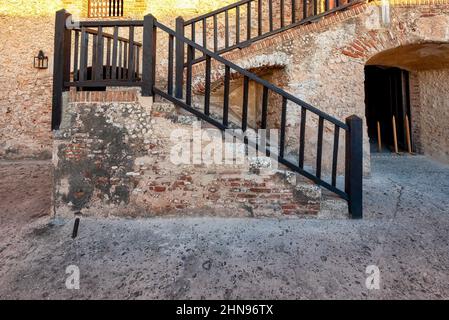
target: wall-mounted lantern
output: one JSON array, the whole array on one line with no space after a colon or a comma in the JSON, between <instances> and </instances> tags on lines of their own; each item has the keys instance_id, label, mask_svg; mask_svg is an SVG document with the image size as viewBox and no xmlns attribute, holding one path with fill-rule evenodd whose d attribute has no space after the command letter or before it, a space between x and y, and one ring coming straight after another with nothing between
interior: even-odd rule
<instances>
[{"instance_id":1,"label":"wall-mounted lantern","mask_svg":"<svg viewBox=\"0 0 449 320\"><path fill-rule=\"evenodd\" d=\"M38 56L34 57L34 68L41 69L47 69L48 67L48 57L44 55L43 51L41 49L38 54Z\"/></svg>"}]
</instances>

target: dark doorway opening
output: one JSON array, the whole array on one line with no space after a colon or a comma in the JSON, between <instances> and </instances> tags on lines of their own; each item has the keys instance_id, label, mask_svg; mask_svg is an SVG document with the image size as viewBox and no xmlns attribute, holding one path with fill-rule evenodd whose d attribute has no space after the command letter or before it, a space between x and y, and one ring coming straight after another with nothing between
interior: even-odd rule
<instances>
[{"instance_id":1,"label":"dark doorway opening","mask_svg":"<svg viewBox=\"0 0 449 320\"><path fill-rule=\"evenodd\" d=\"M383 152L390 152L395 150L394 145L394 138L393 115L395 120L398 151L408 151L408 137L411 146L410 122L411 118L410 111L409 75L408 71L397 68L376 66L365 66L365 93L366 117L371 148L371 152L378 152L378 139L380 130L381 143ZM408 117L408 131L405 123Z\"/></svg>"}]
</instances>

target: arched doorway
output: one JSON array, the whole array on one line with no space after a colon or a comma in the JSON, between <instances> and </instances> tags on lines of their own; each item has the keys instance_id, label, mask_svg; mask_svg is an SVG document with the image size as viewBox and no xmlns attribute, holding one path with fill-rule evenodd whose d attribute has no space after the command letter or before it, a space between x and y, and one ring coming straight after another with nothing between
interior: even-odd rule
<instances>
[{"instance_id":1,"label":"arched doorway","mask_svg":"<svg viewBox=\"0 0 449 320\"><path fill-rule=\"evenodd\" d=\"M449 121L449 43L428 42L424 43L406 45L387 50L375 55L368 60L365 67L365 95L366 119L368 127L368 135L370 139L372 152L378 152L378 142L380 137L382 144L382 152L388 152L395 151L395 137L397 142L397 151L422 153L440 161L449 163L449 131L446 126ZM393 126L395 120L396 133Z\"/></svg>"},{"instance_id":2,"label":"arched doorway","mask_svg":"<svg viewBox=\"0 0 449 320\"><path fill-rule=\"evenodd\" d=\"M388 67L373 65L365 67L365 102L366 108L365 112L371 149L371 152L408 151L413 151L411 139L410 124L411 115L410 110L409 71L395 67Z\"/></svg>"}]
</instances>

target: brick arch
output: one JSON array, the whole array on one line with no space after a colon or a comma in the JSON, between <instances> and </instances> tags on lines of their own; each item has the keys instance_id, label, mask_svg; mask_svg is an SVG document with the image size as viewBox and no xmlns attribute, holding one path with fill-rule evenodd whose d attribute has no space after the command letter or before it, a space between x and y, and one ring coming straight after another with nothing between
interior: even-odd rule
<instances>
[{"instance_id":1,"label":"brick arch","mask_svg":"<svg viewBox=\"0 0 449 320\"><path fill-rule=\"evenodd\" d=\"M449 42L423 42L404 45L382 51L369 58L365 65L380 65L388 67L398 67L410 71L417 71L449 68Z\"/></svg>"},{"instance_id":2,"label":"brick arch","mask_svg":"<svg viewBox=\"0 0 449 320\"><path fill-rule=\"evenodd\" d=\"M419 16L409 21L394 20L387 26L378 26L372 29L357 34L352 41L341 49L341 53L353 59L361 60L365 63L377 55L387 51L402 47L431 43L449 43L449 34L446 27L449 26L449 15L445 14L443 8L448 11L448 4L442 4L441 12L435 12L423 5L416 5L413 7L419 9ZM365 13L367 17L374 17L374 20L379 19L378 15L379 11L366 4ZM408 6L407 5L392 8L396 10L400 10ZM396 12L392 11L392 17L395 17Z\"/></svg>"}]
</instances>

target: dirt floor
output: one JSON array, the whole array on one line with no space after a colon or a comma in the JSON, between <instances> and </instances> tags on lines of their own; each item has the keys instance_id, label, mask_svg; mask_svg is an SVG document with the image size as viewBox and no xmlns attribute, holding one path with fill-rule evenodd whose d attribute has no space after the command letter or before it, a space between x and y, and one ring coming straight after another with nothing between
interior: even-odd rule
<instances>
[{"instance_id":1,"label":"dirt floor","mask_svg":"<svg viewBox=\"0 0 449 320\"><path fill-rule=\"evenodd\" d=\"M211 298L226 299L286 299L315 298L372 299L449 298L449 166L439 164L420 156L406 157L379 156L372 159L373 175L364 181L364 219L358 221L338 219L239 219L210 218L98 219L82 217L78 237L72 240L73 219L67 220L50 217L51 181L50 162L0 162L0 299L53 299L58 298L123 299L207 299ZM70 290L65 287L66 269L70 265L76 265L80 271L80 290ZM376 265L380 271L380 289L368 290L365 284L367 265Z\"/></svg>"}]
</instances>

